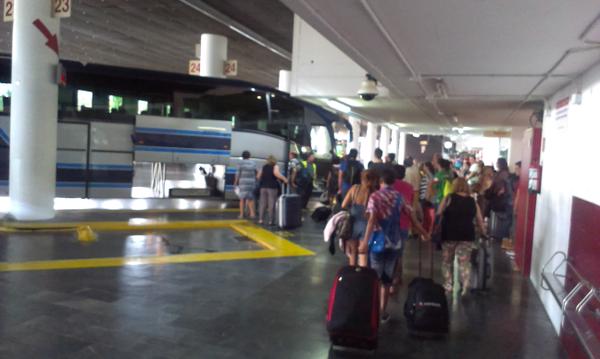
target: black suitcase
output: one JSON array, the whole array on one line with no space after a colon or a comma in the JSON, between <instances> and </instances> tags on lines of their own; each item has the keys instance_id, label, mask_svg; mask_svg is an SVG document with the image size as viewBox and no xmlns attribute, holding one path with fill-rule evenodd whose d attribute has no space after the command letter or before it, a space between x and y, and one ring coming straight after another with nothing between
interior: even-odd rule
<instances>
[{"instance_id":1,"label":"black suitcase","mask_svg":"<svg viewBox=\"0 0 600 359\"><path fill-rule=\"evenodd\" d=\"M314 221L318 223L326 221L332 213L332 209L331 208L326 206L322 206L315 209L312 214L311 217Z\"/></svg>"},{"instance_id":2,"label":"black suitcase","mask_svg":"<svg viewBox=\"0 0 600 359\"><path fill-rule=\"evenodd\" d=\"M301 197L296 194L291 194L287 193L280 196L277 201L278 225L281 229L291 229L299 227L302 225L302 204Z\"/></svg>"},{"instance_id":3,"label":"black suitcase","mask_svg":"<svg viewBox=\"0 0 600 359\"><path fill-rule=\"evenodd\" d=\"M409 330L411 334L422 335L437 335L447 333L449 328L449 315L447 299L444 288L433 280L433 247L430 241L430 278L425 278L421 276L422 267L421 260L421 242L418 238L419 246L419 277L412 280L408 287L407 299L404 306L404 312Z\"/></svg>"},{"instance_id":4,"label":"black suitcase","mask_svg":"<svg viewBox=\"0 0 600 359\"><path fill-rule=\"evenodd\" d=\"M373 350L377 347L379 320L379 280L376 272L369 268L353 266L346 266L339 269L330 292L327 316L327 328L333 348L340 347Z\"/></svg>"},{"instance_id":5,"label":"black suitcase","mask_svg":"<svg viewBox=\"0 0 600 359\"><path fill-rule=\"evenodd\" d=\"M488 239L482 238L476 243L474 248L471 253L471 273L469 283L472 290L488 290L493 277L493 248Z\"/></svg>"}]
</instances>

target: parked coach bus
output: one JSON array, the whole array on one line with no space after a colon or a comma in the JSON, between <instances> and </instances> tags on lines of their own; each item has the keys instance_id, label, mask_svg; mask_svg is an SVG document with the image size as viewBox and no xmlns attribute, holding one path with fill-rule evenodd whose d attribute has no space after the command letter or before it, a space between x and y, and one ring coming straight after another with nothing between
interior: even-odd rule
<instances>
[{"instance_id":1,"label":"parked coach bus","mask_svg":"<svg viewBox=\"0 0 600 359\"><path fill-rule=\"evenodd\" d=\"M334 143L332 124L337 121L348 122L333 113L272 88L237 80L210 78L127 68L62 61L67 81L59 90L57 173L57 197L115 198L223 195L233 197L233 183L236 165L245 149L250 151L253 159L260 163L273 154L283 167L290 149L299 152L311 148L316 152L319 175L324 175L332 156ZM8 182L10 134L10 58L2 58L0 64L0 195L8 195Z\"/></svg>"}]
</instances>

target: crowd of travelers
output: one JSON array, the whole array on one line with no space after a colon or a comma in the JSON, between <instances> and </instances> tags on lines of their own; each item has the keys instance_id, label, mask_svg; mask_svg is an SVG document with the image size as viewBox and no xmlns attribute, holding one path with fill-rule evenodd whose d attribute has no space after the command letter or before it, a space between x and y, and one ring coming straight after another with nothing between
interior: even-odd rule
<instances>
[{"instance_id":1,"label":"crowd of travelers","mask_svg":"<svg viewBox=\"0 0 600 359\"><path fill-rule=\"evenodd\" d=\"M256 218L256 205L255 201L258 197L259 224L267 223L266 219L268 215L268 223L274 226L275 218L275 207L277 198L281 190L281 184L289 185L288 192L298 194L301 198L302 208L306 208L312 194L317 178L317 170L314 153L310 152L303 155L301 160L296 152L289 152L287 172L290 178L284 176L274 156L269 156L262 168L258 168L249 151L243 151L241 160L236 169L234 184L239 201L239 219L248 217L252 219Z\"/></svg>"},{"instance_id":2,"label":"crowd of travelers","mask_svg":"<svg viewBox=\"0 0 600 359\"><path fill-rule=\"evenodd\" d=\"M434 245L443 252L441 268L444 281L443 285L448 294L453 290L454 264L456 257L462 296L468 294L471 265L471 254L475 241L482 236L489 236L500 240L510 236L514 198L517 187L520 162L516 164L517 174L510 174L505 158L499 158L495 167L488 166L471 155L451 161L436 154L431 161L420 163L409 157L400 165L396 163L394 154L389 154L384 158L381 149L375 150L373 159L365 169L357 159L357 151L352 149L341 162L338 174L338 193L342 201L341 208L348 211L352 224L351 234L344 242L344 248L350 265L369 266L377 272L381 282L380 307L382 323L388 320L387 304L389 296L397 291L402 282L402 253L409 235L420 236L422 240L432 240ZM376 242L381 232L384 239L383 247Z\"/></svg>"},{"instance_id":3,"label":"crowd of travelers","mask_svg":"<svg viewBox=\"0 0 600 359\"><path fill-rule=\"evenodd\" d=\"M494 166L488 166L471 155L449 160L436 153L430 161L419 163L409 156L399 165L393 153L384 157L382 149L375 149L373 158L365 168L358 158L358 151L352 148L342 160L335 158L327 175L321 202L337 205L337 209L347 211L350 225L343 246L350 265L368 266L376 271L381 283L380 306L382 323L389 320L387 305L390 295L397 293L402 282L402 254L409 236L420 236L422 240L431 240L442 253L441 269L444 280L443 287L449 293L453 290L454 263L457 259L461 292L465 296L469 289L471 250L478 237L487 236L500 240L510 236L519 173L520 163L515 163L516 173L511 175L505 158L499 158ZM309 152L299 158L298 153L290 152L286 172L290 177L284 176L275 158L270 156L260 170L250 158L250 153L245 151L237 169L235 182L240 200L240 219L248 213L251 219L255 217L255 199L259 197L258 222L274 224L276 199L281 190L281 183L289 185L289 191L301 196L302 207L306 208L316 183L317 171L314 154Z\"/></svg>"}]
</instances>

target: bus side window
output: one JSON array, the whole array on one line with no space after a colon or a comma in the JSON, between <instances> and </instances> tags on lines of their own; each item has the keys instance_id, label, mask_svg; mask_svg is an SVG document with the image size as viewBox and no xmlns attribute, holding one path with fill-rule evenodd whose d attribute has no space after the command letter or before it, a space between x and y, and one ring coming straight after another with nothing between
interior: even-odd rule
<instances>
[{"instance_id":1,"label":"bus side window","mask_svg":"<svg viewBox=\"0 0 600 359\"><path fill-rule=\"evenodd\" d=\"M312 125L310 133L311 143L311 147L313 151L318 158L331 158L332 145L330 135L327 127L323 125Z\"/></svg>"}]
</instances>

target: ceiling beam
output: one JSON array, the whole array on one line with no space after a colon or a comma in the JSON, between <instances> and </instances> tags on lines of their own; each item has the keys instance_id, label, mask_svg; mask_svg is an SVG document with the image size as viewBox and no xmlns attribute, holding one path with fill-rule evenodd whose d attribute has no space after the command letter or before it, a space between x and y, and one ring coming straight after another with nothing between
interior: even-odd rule
<instances>
[{"instance_id":1,"label":"ceiling beam","mask_svg":"<svg viewBox=\"0 0 600 359\"><path fill-rule=\"evenodd\" d=\"M227 15L217 10L211 6L200 0L179 0L180 2L227 27L231 30L243 36L257 44L286 59L291 61L292 57L291 52L281 47L249 28L233 19Z\"/></svg>"}]
</instances>

